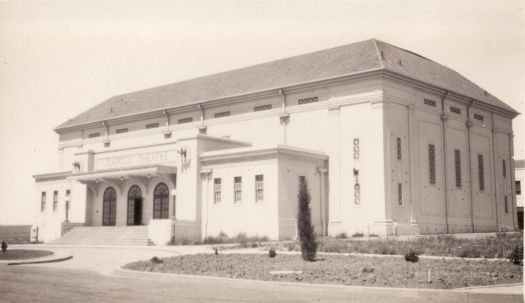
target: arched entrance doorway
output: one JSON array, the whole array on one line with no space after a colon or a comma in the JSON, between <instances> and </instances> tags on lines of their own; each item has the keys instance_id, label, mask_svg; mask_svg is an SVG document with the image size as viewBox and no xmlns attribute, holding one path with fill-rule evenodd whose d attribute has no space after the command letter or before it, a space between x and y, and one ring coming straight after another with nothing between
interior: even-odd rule
<instances>
[{"instance_id":1,"label":"arched entrance doorway","mask_svg":"<svg viewBox=\"0 0 525 303\"><path fill-rule=\"evenodd\" d=\"M169 191L168 186L164 183L160 183L155 187L154 194L154 200L153 219L169 219Z\"/></svg>"},{"instance_id":2,"label":"arched entrance doorway","mask_svg":"<svg viewBox=\"0 0 525 303\"><path fill-rule=\"evenodd\" d=\"M142 193L140 187L136 185L134 185L129 189L128 194L127 225L142 225L142 216L143 202Z\"/></svg>"},{"instance_id":3,"label":"arched entrance doorway","mask_svg":"<svg viewBox=\"0 0 525 303\"><path fill-rule=\"evenodd\" d=\"M105 191L103 197L103 225L106 226L114 226L116 223L116 192L114 188L110 187L108 187Z\"/></svg>"}]
</instances>

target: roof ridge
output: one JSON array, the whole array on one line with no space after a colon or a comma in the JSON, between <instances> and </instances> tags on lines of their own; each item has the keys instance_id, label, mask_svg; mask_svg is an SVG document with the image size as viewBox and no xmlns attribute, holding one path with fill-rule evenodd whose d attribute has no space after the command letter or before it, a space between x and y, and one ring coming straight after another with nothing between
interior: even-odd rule
<instances>
[{"instance_id":1,"label":"roof ridge","mask_svg":"<svg viewBox=\"0 0 525 303\"><path fill-rule=\"evenodd\" d=\"M385 67L383 60L383 55L379 49L377 42L378 40L374 38L371 39L373 43L376 50L376 52L378 56L378 61L382 69L386 68Z\"/></svg>"}]
</instances>

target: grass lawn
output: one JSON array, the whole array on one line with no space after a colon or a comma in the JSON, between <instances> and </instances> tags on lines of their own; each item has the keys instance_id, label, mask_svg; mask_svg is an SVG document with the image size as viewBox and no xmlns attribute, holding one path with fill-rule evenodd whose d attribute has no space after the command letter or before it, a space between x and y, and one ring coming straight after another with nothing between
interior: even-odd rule
<instances>
[{"instance_id":1,"label":"grass lawn","mask_svg":"<svg viewBox=\"0 0 525 303\"><path fill-rule=\"evenodd\" d=\"M0 260L19 260L37 258L46 256L54 254L52 253L54 252L43 250L35 250L13 249L8 249L5 253L1 252L0 253Z\"/></svg>"},{"instance_id":2,"label":"grass lawn","mask_svg":"<svg viewBox=\"0 0 525 303\"><path fill-rule=\"evenodd\" d=\"M318 255L318 262L304 262L298 254L279 254L274 258L270 258L265 254L205 254L171 257L162 259L162 263L154 263L150 260L131 263L124 267L128 269L144 271L213 276L262 280L336 284L420 288L437 288L446 289L473 286L512 283L522 283L522 267L515 265L508 261L448 260L438 260L422 259L417 263L408 263L401 257L377 257ZM283 271L281 270L302 271L302 274L287 274L271 275L269 271Z\"/></svg>"}]
</instances>

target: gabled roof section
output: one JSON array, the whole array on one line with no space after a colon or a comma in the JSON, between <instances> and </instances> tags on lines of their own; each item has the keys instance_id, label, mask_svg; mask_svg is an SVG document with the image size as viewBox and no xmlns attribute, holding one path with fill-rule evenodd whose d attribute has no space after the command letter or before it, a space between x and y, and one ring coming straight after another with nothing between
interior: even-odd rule
<instances>
[{"instance_id":1,"label":"gabled roof section","mask_svg":"<svg viewBox=\"0 0 525 303\"><path fill-rule=\"evenodd\" d=\"M163 109L258 92L348 75L362 73L373 70L388 70L456 93L516 113L512 108L451 69L411 52L380 41L372 39L347 45L229 71L157 87L115 96L103 102L58 126L57 129L139 113Z\"/></svg>"}]
</instances>

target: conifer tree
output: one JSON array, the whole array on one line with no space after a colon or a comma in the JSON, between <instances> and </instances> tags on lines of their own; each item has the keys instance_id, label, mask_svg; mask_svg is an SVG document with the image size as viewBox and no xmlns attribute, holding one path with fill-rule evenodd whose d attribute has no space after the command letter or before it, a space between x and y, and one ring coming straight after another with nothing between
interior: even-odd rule
<instances>
[{"instance_id":1,"label":"conifer tree","mask_svg":"<svg viewBox=\"0 0 525 303\"><path fill-rule=\"evenodd\" d=\"M311 198L309 192L307 182L303 179L300 183L300 187L298 195L298 207L297 224L302 256L303 260L308 261L315 261L316 256L317 244L315 239L314 228L311 222L311 215L310 202Z\"/></svg>"}]
</instances>

